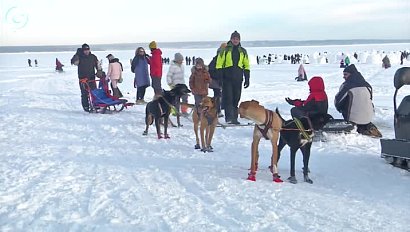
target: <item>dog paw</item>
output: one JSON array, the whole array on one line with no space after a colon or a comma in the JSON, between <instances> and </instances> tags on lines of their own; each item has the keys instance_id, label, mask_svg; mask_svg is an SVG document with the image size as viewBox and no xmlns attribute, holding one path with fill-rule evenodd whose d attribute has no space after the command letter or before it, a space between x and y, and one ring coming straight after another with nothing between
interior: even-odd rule
<instances>
[{"instance_id":1,"label":"dog paw","mask_svg":"<svg viewBox=\"0 0 410 232\"><path fill-rule=\"evenodd\" d=\"M170 136L167 134L165 134L164 137L166 139L170 139Z\"/></svg>"},{"instance_id":2,"label":"dog paw","mask_svg":"<svg viewBox=\"0 0 410 232\"><path fill-rule=\"evenodd\" d=\"M184 126L182 124L178 124L177 127L179 128Z\"/></svg>"},{"instance_id":3,"label":"dog paw","mask_svg":"<svg viewBox=\"0 0 410 232\"><path fill-rule=\"evenodd\" d=\"M213 152L213 148L214 147L210 146L207 148L207 152Z\"/></svg>"},{"instance_id":4,"label":"dog paw","mask_svg":"<svg viewBox=\"0 0 410 232\"><path fill-rule=\"evenodd\" d=\"M196 149L200 149L200 145L198 144L197 144L193 147Z\"/></svg>"},{"instance_id":5,"label":"dog paw","mask_svg":"<svg viewBox=\"0 0 410 232\"><path fill-rule=\"evenodd\" d=\"M156 136L159 138L157 139L162 139L164 137L161 135Z\"/></svg>"},{"instance_id":6,"label":"dog paw","mask_svg":"<svg viewBox=\"0 0 410 232\"><path fill-rule=\"evenodd\" d=\"M313 181L308 177L310 176L306 175L304 177L304 181L310 184L313 184Z\"/></svg>"},{"instance_id":7,"label":"dog paw","mask_svg":"<svg viewBox=\"0 0 410 232\"><path fill-rule=\"evenodd\" d=\"M297 180L295 176L292 176L287 179L288 181L289 182L293 184L297 184Z\"/></svg>"},{"instance_id":8,"label":"dog paw","mask_svg":"<svg viewBox=\"0 0 410 232\"><path fill-rule=\"evenodd\" d=\"M202 148L201 151L205 153L208 151L207 148Z\"/></svg>"},{"instance_id":9,"label":"dog paw","mask_svg":"<svg viewBox=\"0 0 410 232\"><path fill-rule=\"evenodd\" d=\"M148 133L148 131L144 131L142 135L146 136Z\"/></svg>"}]
</instances>

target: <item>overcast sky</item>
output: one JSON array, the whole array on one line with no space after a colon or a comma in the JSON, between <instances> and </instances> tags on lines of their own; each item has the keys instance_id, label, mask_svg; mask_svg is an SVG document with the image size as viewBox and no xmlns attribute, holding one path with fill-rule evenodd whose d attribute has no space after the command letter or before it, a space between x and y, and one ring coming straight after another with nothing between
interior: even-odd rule
<instances>
[{"instance_id":1,"label":"overcast sky","mask_svg":"<svg viewBox=\"0 0 410 232\"><path fill-rule=\"evenodd\" d=\"M240 0L234 1L212 0L203 1L181 0L121 0L109 1L77 0L66 1L60 0L0 0L0 45L48 45L81 44L85 42L90 44L113 43L147 42L154 40L161 42L192 41L219 41L228 40L231 33L236 30L241 33L241 40L305 40L328 39L410 39L410 0L286 0L282 1L268 0Z\"/></svg>"}]
</instances>

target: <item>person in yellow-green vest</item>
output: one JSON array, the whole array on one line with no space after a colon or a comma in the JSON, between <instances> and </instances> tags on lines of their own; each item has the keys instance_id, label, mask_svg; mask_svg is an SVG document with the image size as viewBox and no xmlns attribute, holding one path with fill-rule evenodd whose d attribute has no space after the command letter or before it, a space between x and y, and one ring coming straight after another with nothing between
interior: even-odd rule
<instances>
[{"instance_id":1,"label":"person in yellow-green vest","mask_svg":"<svg viewBox=\"0 0 410 232\"><path fill-rule=\"evenodd\" d=\"M221 72L222 76L222 102L225 113L225 121L229 124L240 124L238 121L238 106L241 96L243 77L245 77L244 88L248 88L249 86L250 71L249 60L247 52L240 44L240 34L235 30L231 35L230 40L227 44L226 48L221 51L218 55L216 63L216 68L218 72Z\"/></svg>"}]
</instances>

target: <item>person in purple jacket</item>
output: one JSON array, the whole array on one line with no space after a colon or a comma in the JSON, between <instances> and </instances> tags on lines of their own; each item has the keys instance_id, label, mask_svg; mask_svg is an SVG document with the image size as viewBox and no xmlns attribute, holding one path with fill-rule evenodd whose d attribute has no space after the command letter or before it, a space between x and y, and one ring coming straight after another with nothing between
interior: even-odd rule
<instances>
[{"instance_id":1,"label":"person in purple jacket","mask_svg":"<svg viewBox=\"0 0 410 232\"><path fill-rule=\"evenodd\" d=\"M134 84L134 88L137 88L136 100L136 104L143 104L145 103L144 99L145 93L146 88L150 86L150 84L148 66L150 63L149 57L145 52L144 48L140 47L136 50L135 56L132 61L131 66L131 70L134 74L135 72Z\"/></svg>"}]
</instances>

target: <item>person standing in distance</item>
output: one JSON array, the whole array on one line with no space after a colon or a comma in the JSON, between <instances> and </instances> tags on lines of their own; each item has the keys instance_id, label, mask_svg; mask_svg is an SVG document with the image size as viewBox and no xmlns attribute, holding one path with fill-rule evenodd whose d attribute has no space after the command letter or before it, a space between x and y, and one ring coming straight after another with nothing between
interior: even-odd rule
<instances>
[{"instance_id":1,"label":"person standing in distance","mask_svg":"<svg viewBox=\"0 0 410 232\"><path fill-rule=\"evenodd\" d=\"M250 69L249 60L246 49L241 46L240 39L240 34L235 30L231 35L230 40L227 44L227 47L221 51L218 55L216 63L216 69L223 72L222 84L222 95L225 112L225 121L229 124L240 124L237 119L238 117L238 106L241 96L243 77L245 77L244 88L249 88Z\"/></svg>"}]
</instances>

